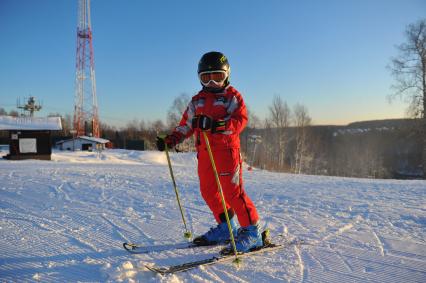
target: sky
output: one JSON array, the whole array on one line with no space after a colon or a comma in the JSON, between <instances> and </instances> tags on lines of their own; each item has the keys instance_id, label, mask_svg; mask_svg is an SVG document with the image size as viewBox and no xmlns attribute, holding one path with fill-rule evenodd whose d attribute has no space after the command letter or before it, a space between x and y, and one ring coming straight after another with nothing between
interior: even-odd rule
<instances>
[{"instance_id":1,"label":"sky","mask_svg":"<svg viewBox=\"0 0 426 283\"><path fill-rule=\"evenodd\" d=\"M405 41L404 32L408 24L426 18L426 0L324 0L214 1L182 1L92 0L91 11L97 95L101 122L120 127L133 120L153 121L159 119L166 121L167 112L175 98L184 93L191 97L201 89L197 74L197 64L203 54L210 51L221 51L227 56L231 66L231 84L241 92L250 110L262 120L267 117L274 96L280 96L291 107L298 103L306 106L315 125L332 124L341 125L356 121L405 117L406 102L402 99L396 99L389 103L388 97L392 92L391 86L394 81L387 67L393 57L398 55L396 46ZM18 98L23 102L25 97L34 96L43 103L43 109L36 116L45 116L51 113L73 114L75 90L77 10L77 0L0 0L0 106L8 111L15 110Z\"/></svg>"}]
</instances>

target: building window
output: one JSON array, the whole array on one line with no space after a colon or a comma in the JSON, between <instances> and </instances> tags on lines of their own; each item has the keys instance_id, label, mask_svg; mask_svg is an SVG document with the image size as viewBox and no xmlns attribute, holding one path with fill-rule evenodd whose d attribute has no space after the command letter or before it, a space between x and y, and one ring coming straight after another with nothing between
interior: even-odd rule
<instances>
[{"instance_id":1,"label":"building window","mask_svg":"<svg viewBox=\"0 0 426 283\"><path fill-rule=\"evenodd\" d=\"M37 153L37 144L36 139L32 138L23 138L19 139L19 149L20 153Z\"/></svg>"}]
</instances>

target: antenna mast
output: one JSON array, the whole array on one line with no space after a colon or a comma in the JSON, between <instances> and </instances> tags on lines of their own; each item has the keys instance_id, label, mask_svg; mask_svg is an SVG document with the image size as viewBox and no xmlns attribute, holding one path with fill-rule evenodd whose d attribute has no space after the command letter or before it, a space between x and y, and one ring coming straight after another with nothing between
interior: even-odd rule
<instances>
[{"instance_id":1,"label":"antenna mast","mask_svg":"<svg viewBox=\"0 0 426 283\"><path fill-rule=\"evenodd\" d=\"M100 132L98 110L96 91L96 86L94 62L94 55L92 39L92 33L90 15L90 0L78 0L78 15L77 38L76 67L75 100L74 114L73 123L77 136L90 135L94 137L100 137Z\"/></svg>"},{"instance_id":2,"label":"antenna mast","mask_svg":"<svg viewBox=\"0 0 426 283\"><path fill-rule=\"evenodd\" d=\"M25 112L27 112L29 113L29 117L33 117L34 116L34 112L39 111L43 108L42 107L40 104L36 104L35 97L31 96L28 99L26 104L22 105L21 105L19 100L18 99L17 108L21 109Z\"/></svg>"}]
</instances>

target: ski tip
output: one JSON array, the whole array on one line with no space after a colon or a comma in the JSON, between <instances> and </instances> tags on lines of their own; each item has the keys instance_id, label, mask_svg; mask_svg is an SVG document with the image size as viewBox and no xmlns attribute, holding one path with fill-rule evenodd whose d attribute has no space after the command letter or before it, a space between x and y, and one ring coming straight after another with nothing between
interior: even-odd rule
<instances>
[{"instance_id":1,"label":"ski tip","mask_svg":"<svg viewBox=\"0 0 426 283\"><path fill-rule=\"evenodd\" d=\"M125 241L122 245L125 250L130 251L134 250L136 247L136 245L134 244L128 243L126 242Z\"/></svg>"}]
</instances>

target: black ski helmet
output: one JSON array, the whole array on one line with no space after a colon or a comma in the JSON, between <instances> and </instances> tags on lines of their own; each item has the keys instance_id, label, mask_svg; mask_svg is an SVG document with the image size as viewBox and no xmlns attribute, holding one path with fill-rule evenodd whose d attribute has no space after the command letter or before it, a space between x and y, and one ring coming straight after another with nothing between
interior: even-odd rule
<instances>
[{"instance_id":1,"label":"black ski helmet","mask_svg":"<svg viewBox=\"0 0 426 283\"><path fill-rule=\"evenodd\" d=\"M224 71L227 73L227 77L224 83L225 88L228 84L229 86L230 66L227 57L222 53L221 52L211 51L212 52L205 53L201 58L198 64L198 75L202 72L220 70Z\"/></svg>"}]
</instances>

